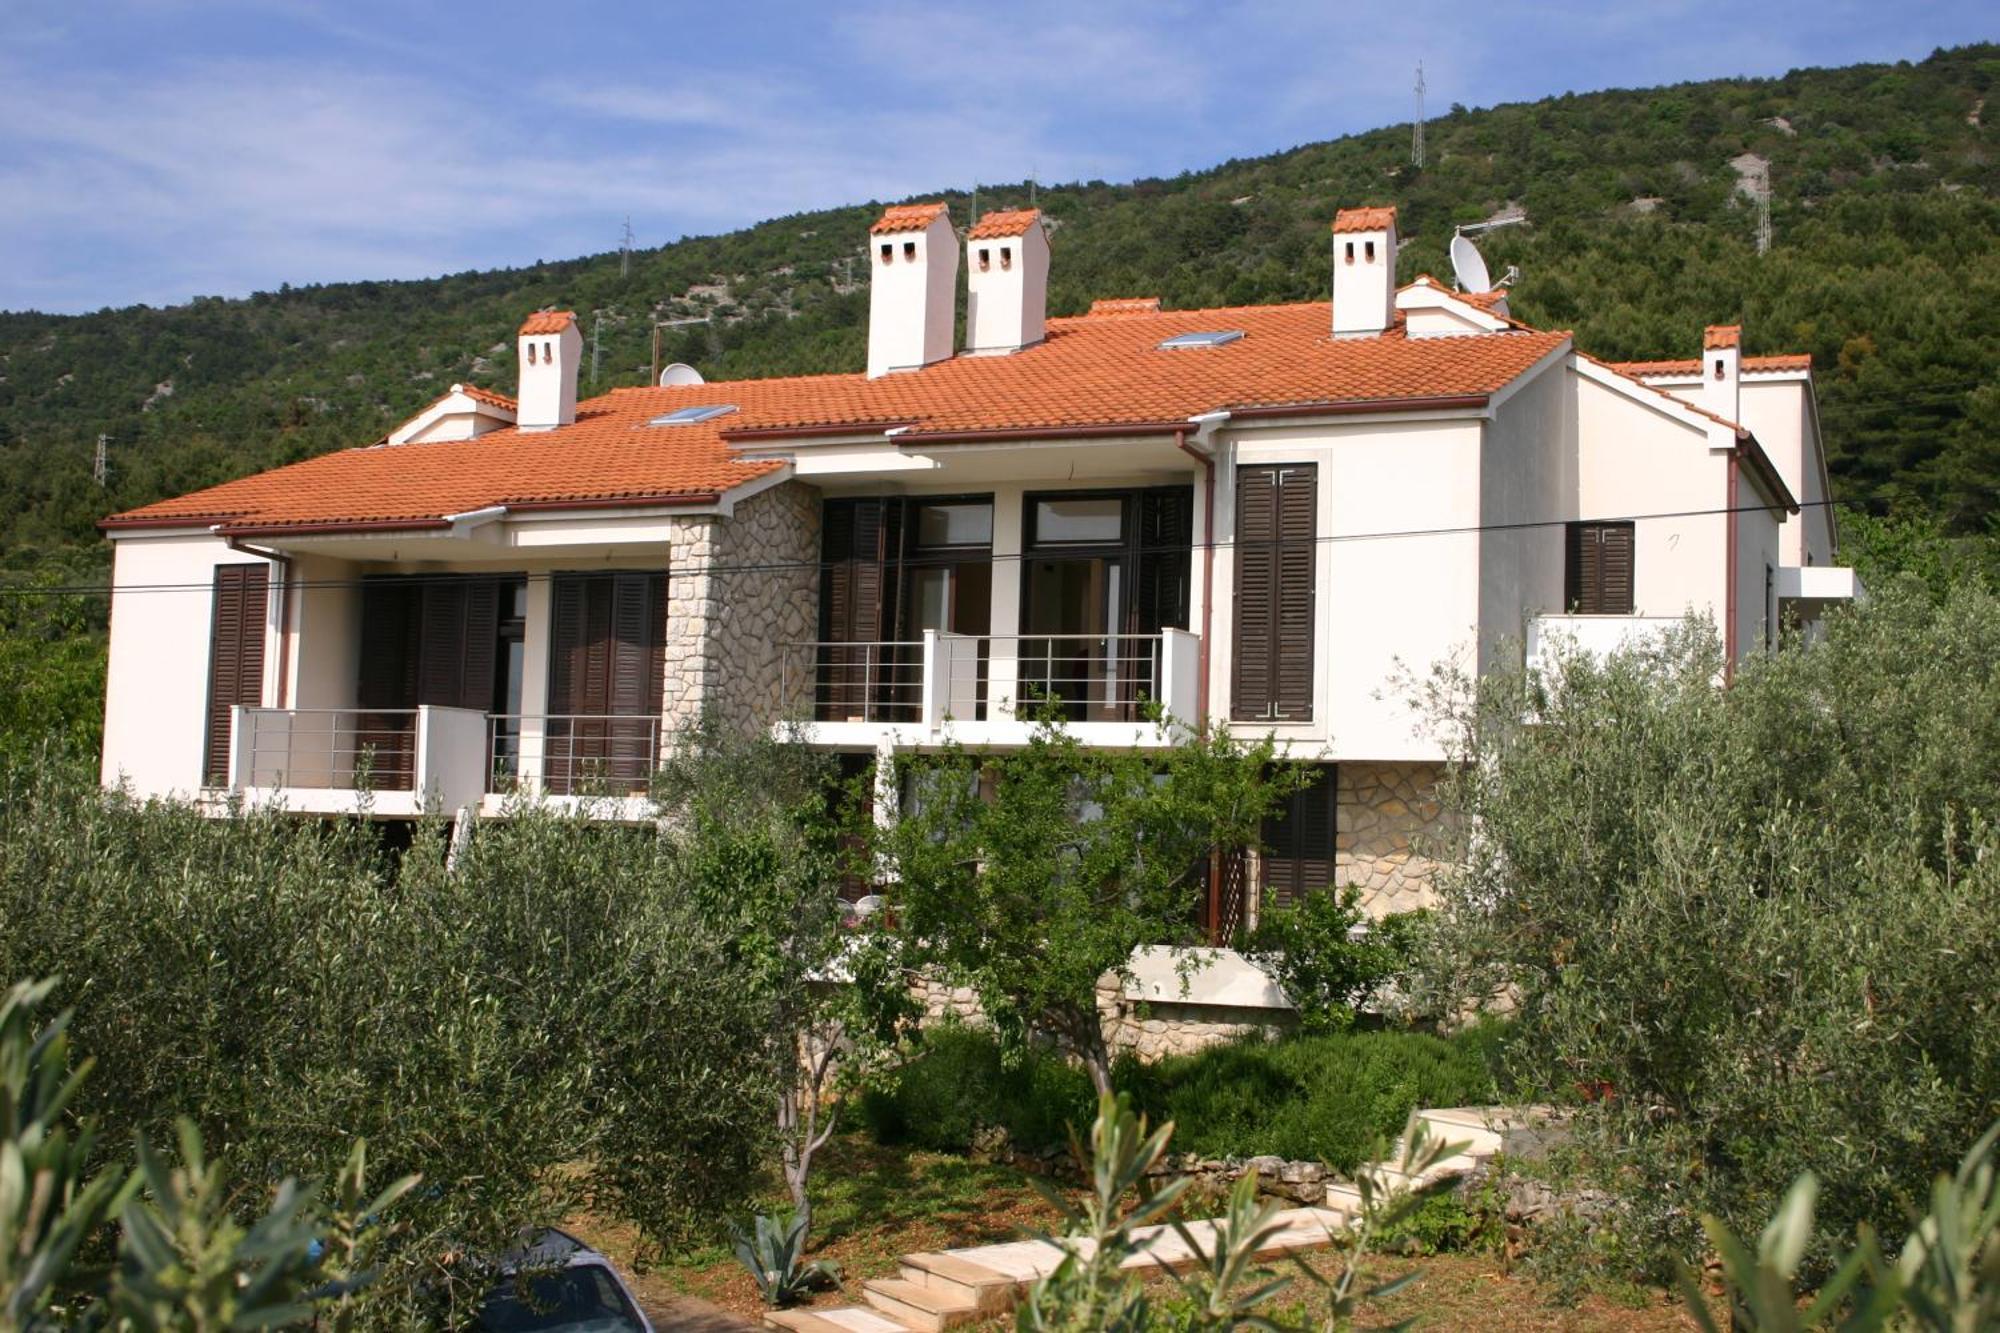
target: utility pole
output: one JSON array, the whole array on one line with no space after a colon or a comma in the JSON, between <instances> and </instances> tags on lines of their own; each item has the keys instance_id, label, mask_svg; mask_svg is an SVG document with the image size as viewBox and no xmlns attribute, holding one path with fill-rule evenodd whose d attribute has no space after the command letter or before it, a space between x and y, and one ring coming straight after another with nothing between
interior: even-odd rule
<instances>
[{"instance_id":1,"label":"utility pole","mask_svg":"<svg viewBox=\"0 0 2000 1333\"><path fill-rule=\"evenodd\" d=\"M1421 60L1417 65L1414 89L1415 101L1411 155L1412 165L1421 169L1425 163L1425 82Z\"/></svg>"},{"instance_id":2,"label":"utility pole","mask_svg":"<svg viewBox=\"0 0 2000 1333\"><path fill-rule=\"evenodd\" d=\"M101 432L97 437L94 454L93 467L93 477L97 486L101 489L107 487L108 473L108 451L109 435Z\"/></svg>"},{"instance_id":3,"label":"utility pole","mask_svg":"<svg viewBox=\"0 0 2000 1333\"><path fill-rule=\"evenodd\" d=\"M591 383L594 387L598 380L601 351L600 338L602 319L601 313L593 313L591 341Z\"/></svg>"},{"instance_id":4,"label":"utility pole","mask_svg":"<svg viewBox=\"0 0 2000 1333\"><path fill-rule=\"evenodd\" d=\"M631 254L634 236L630 223L629 214L625 219L621 239L621 277L629 277Z\"/></svg>"}]
</instances>

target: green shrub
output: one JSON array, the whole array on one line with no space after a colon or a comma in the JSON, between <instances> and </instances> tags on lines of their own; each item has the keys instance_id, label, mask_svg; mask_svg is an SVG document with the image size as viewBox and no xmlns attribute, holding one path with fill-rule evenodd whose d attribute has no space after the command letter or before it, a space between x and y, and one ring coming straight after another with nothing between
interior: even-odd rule
<instances>
[{"instance_id":1,"label":"green shrub","mask_svg":"<svg viewBox=\"0 0 2000 1333\"><path fill-rule=\"evenodd\" d=\"M1317 1160L1347 1172L1370 1158L1378 1138L1398 1132L1413 1108L1489 1103L1496 1093L1487 1053L1494 1038L1478 1030L1450 1039L1412 1032L1376 1031L1300 1035L1272 1041L1244 1041L1168 1059L1136 1071L1135 1099L1156 1121L1174 1120L1177 1147L1208 1156L1272 1154L1290 1159Z\"/></svg>"},{"instance_id":2,"label":"green shrub","mask_svg":"<svg viewBox=\"0 0 2000 1333\"><path fill-rule=\"evenodd\" d=\"M123 1149L140 1133L169 1142L183 1113L252 1187L335 1176L358 1136L385 1177L421 1172L426 1184L398 1209L409 1226L383 1288L408 1288L426 1256L451 1245L500 1253L522 1226L558 1223L589 1189L664 1239L738 1201L764 1159L774 1117L760 985L724 932L689 904L668 846L650 829L599 827L541 812L482 824L450 872L442 823L423 825L404 854L389 856L373 825L261 815L215 820L177 803L137 803L99 790L93 765L0 766L0 977L61 973L52 1002L73 1008L70 1037L96 1064L73 1109L99 1123L99 1143ZM589 1160L601 1164L591 1176L567 1168Z\"/></svg>"},{"instance_id":3,"label":"green shrub","mask_svg":"<svg viewBox=\"0 0 2000 1333\"><path fill-rule=\"evenodd\" d=\"M1030 1047L1010 1064L991 1033L958 1025L946 1025L924 1033L920 1054L868 1087L861 1098L861 1121L878 1140L952 1152L968 1151L985 1131L1004 1130L1013 1144L1029 1151L1067 1145L1071 1128L1081 1136L1091 1123L1096 1103L1087 1073L1054 1053Z\"/></svg>"},{"instance_id":4,"label":"green shrub","mask_svg":"<svg viewBox=\"0 0 2000 1333\"><path fill-rule=\"evenodd\" d=\"M1429 955L1468 998L1509 991L1518 998L1511 1065L1525 1099L1570 1101L1576 1165L1620 1202L1594 1229L1632 1261L1627 1275L1658 1278L1708 1248L1698 1218L1707 1212L1741 1235L1761 1227L1805 1168L1824 1183L1812 1247L1800 1271L1812 1281L1861 1222L1900 1235L1911 1196L2000 1112L2000 754L2000 597L1970 582L1935 592L1909 580L1874 587L1869 603L1828 616L1823 642L1741 662L1728 689L1715 688L1722 656L1711 629L1690 626L1659 647L1530 677L1503 671L1443 692L1465 758L1441 783L1441 800L1476 837L1442 853L1440 943Z\"/></svg>"},{"instance_id":5,"label":"green shrub","mask_svg":"<svg viewBox=\"0 0 2000 1333\"><path fill-rule=\"evenodd\" d=\"M1360 907L1360 891L1351 886L1338 893L1313 893L1294 905L1271 912L1248 938L1244 949L1276 979L1297 1008L1302 1026L1309 1031L1341 1031L1353 1025L1356 1007L1385 985L1407 975L1424 937L1428 912L1399 913L1373 922Z\"/></svg>"},{"instance_id":6,"label":"green shrub","mask_svg":"<svg viewBox=\"0 0 2000 1333\"><path fill-rule=\"evenodd\" d=\"M1379 1137L1399 1132L1411 1110L1426 1106L1481 1104L1494 1098L1491 1054L1498 1039L1488 1027L1447 1039L1409 1032L1358 1032L1232 1043L1146 1065L1124 1057L1113 1076L1155 1123L1176 1122L1176 1148L1209 1156L1274 1155L1323 1161L1346 1171L1368 1159ZM1073 1127L1080 1135L1091 1122L1094 1096L1084 1071L1050 1052L1033 1051L1010 1067L991 1035L975 1029L948 1026L925 1034L923 1052L863 1096L861 1119L878 1139L947 1151L966 1151L984 1129L1004 1129L1015 1146L1031 1150L1064 1146Z\"/></svg>"}]
</instances>

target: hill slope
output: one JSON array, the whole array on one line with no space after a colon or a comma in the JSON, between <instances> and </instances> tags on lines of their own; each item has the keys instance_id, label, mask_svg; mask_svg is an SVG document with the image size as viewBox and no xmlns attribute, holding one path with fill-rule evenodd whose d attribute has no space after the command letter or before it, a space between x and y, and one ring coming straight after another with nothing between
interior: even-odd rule
<instances>
[{"instance_id":1,"label":"hill slope","mask_svg":"<svg viewBox=\"0 0 2000 1333\"><path fill-rule=\"evenodd\" d=\"M2000 45L1940 51L1925 61L1572 96L1476 111L1456 107L1428 127L1429 165L1410 167L1406 125L1159 180L1042 187L1038 201L1056 225L1051 313L1075 313L1099 295L1160 294L1171 307L1322 297L1330 288L1327 223L1336 206L1396 202L1406 236L1402 276L1444 272L1451 227L1518 205L1529 223L1492 232L1482 243L1496 272L1517 264L1516 313L1535 325L1574 328L1583 347L1609 359L1692 355L1704 323L1743 322L1749 352L1809 350L1817 362L1836 493L1851 504L1925 506L1962 529L1984 524L2000 504L2000 176L1986 100L2000 78ZM0 569L46 564L79 571L103 558L91 524L103 513L379 435L456 379L512 389L512 329L527 310L561 303L602 324L599 389L645 380L652 318L686 320L667 330L667 358L691 361L711 377L861 368L867 292L854 284L872 201L637 253L625 277L614 254L419 282L338 284L73 317L0 313ZM1759 254L1759 215L1742 183L1767 170L1772 245ZM112 437L110 487L91 482L91 448L100 431ZM1023 201L1024 187L982 193L982 207ZM946 194L962 223L971 201Z\"/></svg>"}]
</instances>

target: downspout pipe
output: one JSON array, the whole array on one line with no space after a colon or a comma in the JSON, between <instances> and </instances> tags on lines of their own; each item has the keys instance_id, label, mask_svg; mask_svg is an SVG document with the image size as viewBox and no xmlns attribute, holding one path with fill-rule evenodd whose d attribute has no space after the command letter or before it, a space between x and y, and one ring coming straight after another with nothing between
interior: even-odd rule
<instances>
[{"instance_id":1,"label":"downspout pipe","mask_svg":"<svg viewBox=\"0 0 2000 1333\"><path fill-rule=\"evenodd\" d=\"M276 565L280 573L278 619L280 630L276 697L274 706L281 709L288 707L290 658L292 634L291 622L293 594L292 586L293 557L276 549L252 545L238 537L222 533L219 524L213 531L222 536L229 549L264 559Z\"/></svg>"},{"instance_id":2,"label":"downspout pipe","mask_svg":"<svg viewBox=\"0 0 2000 1333\"><path fill-rule=\"evenodd\" d=\"M1229 411L1217 411L1190 417L1189 424L1195 427L1194 444L1190 445L1185 428L1176 432L1176 446L1203 464L1204 476L1203 610L1197 689L1199 724L1205 728L1210 716L1211 661L1214 591L1216 477L1214 434L1231 417Z\"/></svg>"},{"instance_id":3,"label":"downspout pipe","mask_svg":"<svg viewBox=\"0 0 2000 1333\"><path fill-rule=\"evenodd\" d=\"M1734 680L1738 644L1737 599L1739 544L1738 492L1739 488L1739 454L1733 449L1726 455L1726 495L1725 618L1724 636L1725 648L1724 683Z\"/></svg>"}]
</instances>

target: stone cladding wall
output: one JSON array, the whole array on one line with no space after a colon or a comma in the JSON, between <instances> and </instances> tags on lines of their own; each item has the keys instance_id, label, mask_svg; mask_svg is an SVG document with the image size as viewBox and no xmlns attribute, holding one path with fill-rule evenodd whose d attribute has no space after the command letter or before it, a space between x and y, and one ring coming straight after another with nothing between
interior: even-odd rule
<instances>
[{"instance_id":1,"label":"stone cladding wall","mask_svg":"<svg viewBox=\"0 0 2000 1333\"><path fill-rule=\"evenodd\" d=\"M708 708L729 725L760 728L801 711L809 699L810 676L790 646L817 638L821 507L815 489L788 481L739 503L731 517L701 516L672 520L663 713L668 736L697 724Z\"/></svg>"},{"instance_id":2,"label":"stone cladding wall","mask_svg":"<svg viewBox=\"0 0 2000 1333\"><path fill-rule=\"evenodd\" d=\"M1434 791L1441 769L1435 764L1343 763L1337 766L1336 884L1360 888L1364 909L1376 917L1435 905L1429 881L1437 865L1412 847L1423 834L1439 829L1443 816Z\"/></svg>"}]
</instances>

